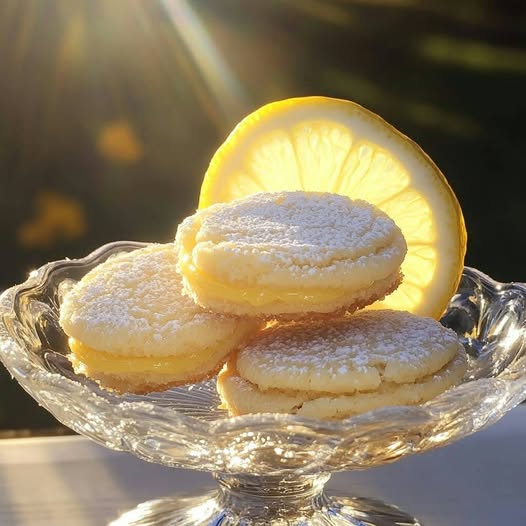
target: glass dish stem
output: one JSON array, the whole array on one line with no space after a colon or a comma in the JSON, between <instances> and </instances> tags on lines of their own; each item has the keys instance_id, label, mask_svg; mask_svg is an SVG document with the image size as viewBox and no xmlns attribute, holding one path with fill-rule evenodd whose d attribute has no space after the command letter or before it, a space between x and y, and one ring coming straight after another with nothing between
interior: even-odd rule
<instances>
[{"instance_id":1,"label":"glass dish stem","mask_svg":"<svg viewBox=\"0 0 526 526\"><path fill-rule=\"evenodd\" d=\"M325 503L324 486L331 476L327 474L306 475L293 478L286 478L274 476L232 475L215 474L215 478L219 483L219 501L222 507L231 511L237 516L250 516L252 520L256 518L270 520L280 519L294 515L307 517L312 515L313 510L323 507Z\"/></svg>"},{"instance_id":2,"label":"glass dish stem","mask_svg":"<svg viewBox=\"0 0 526 526\"><path fill-rule=\"evenodd\" d=\"M246 475L229 475L217 473L213 475L219 483L219 490L200 497L188 498L168 498L147 502L128 512L115 521L109 526L286 526L421 526L417 520L394 507L375 500L358 497L328 497L324 491L325 485L331 476L327 473L290 477Z\"/></svg>"}]
</instances>

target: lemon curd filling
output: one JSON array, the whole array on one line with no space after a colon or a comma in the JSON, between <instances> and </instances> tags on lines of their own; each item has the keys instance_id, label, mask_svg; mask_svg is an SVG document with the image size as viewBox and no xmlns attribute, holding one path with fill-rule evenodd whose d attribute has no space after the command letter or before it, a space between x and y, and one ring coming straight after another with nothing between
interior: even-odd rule
<instances>
[{"instance_id":1,"label":"lemon curd filling","mask_svg":"<svg viewBox=\"0 0 526 526\"><path fill-rule=\"evenodd\" d=\"M168 374L173 375L191 373L215 365L232 347L231 341L220 342L211 349L204 349L196 353L192 353L174 356L135 356L117 355L109 352L92 349L74 338L69 338L69 347L76 359L83 363L89 370L113 374L146 373Z\"/></svg>"},{"instance_id":2,"label":"lemon curd filling","mask_svg":"<svg viewBox=\"0 0 526 526\"><path fill-rule=\"evenodd\" d=\"M205 273L197 269L191 264L183 264L185 276L193 284L197 284L205 290L207 295L222 299L236 303L248 303L255 307L259 307L278 302L315 304L335 301L344 296L347 290L340 288L325 288L321 287L303 288L293 288L286 290L256 287L237 287L234 285L220 283Z\"/></svg>"}]
</instances>

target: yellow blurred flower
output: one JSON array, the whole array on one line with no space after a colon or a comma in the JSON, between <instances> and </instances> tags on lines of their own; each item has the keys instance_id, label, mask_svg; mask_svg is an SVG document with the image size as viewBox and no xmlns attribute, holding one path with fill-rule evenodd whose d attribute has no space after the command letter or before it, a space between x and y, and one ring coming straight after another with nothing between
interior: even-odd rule
<instances>
[{"instance_id":1,"label":"yellow blurred flower","mask_svg":"<svg viewBox=\"0 0 526 526\"><path fill-rule=\"evenodd\" d=\"M133 129L127 121L112 121L102 128L97 138L97 149L102 156L113 162L126 164L138 161L143 155L143 147L141 143Z\"/></svg>"},{"instance_id":2,"label":"yellow blurred flower","mask_svg":"<svg viewBox=\"0 0 526 526\"><path fill-rule=\"evenodd\" d=\"M26 248L46 248L61 240L71 240L81 237L87 229L87 225L82 204L75 199L53 192L41 192L35 198L35 213L33 217L21 225L17 231L17 238L19 243Z\"/></svg>"}]
</instances>

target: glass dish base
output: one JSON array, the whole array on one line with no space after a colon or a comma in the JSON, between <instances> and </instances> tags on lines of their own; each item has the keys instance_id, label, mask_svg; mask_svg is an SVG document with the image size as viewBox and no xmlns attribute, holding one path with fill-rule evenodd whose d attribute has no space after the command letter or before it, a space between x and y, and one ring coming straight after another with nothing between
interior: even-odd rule
<instances>
[{"instance_id":1,"label":"glass dish base","mask_svg":"<svg viewBox=\"0 0 526 526\"><path fill-rule=\"evenodd\" d=\"M219 489L201 496L165 498L142 503L112 522L109 526L259 526L267 525L278 526L422 526L419 521L395 507L377 500L360 497L328 496L323 489L330 476L325 474L312 476L296 477L292 479L280 479L275 477L218 475L214 476L219 481Z\"/></svg>"}]
</instances>

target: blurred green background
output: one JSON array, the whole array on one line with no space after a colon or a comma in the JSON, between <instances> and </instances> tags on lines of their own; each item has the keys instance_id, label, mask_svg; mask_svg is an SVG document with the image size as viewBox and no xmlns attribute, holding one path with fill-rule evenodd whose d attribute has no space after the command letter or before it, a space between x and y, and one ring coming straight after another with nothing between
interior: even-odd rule
<instances>
[{"instance_id":1,"label":"blurred green background","mask_svg":"<svg viewBox=\"0 0 526 526\"><path fill-rule=\"evenodd\" d=\"M195 209L201 180L211 155L238 120L264 103L285 97L316 94L352 99L373 110L418 142L446 174L464 209L469 236L467 262L502 281L526 281L526 247L523 231L526 203L522 182L526 176L526 2L520 0L191 0L0 0L0 238L2 250L0 290L23 280L31 269L53 259L82 256L103 243L121 239L164 241L172 239L178 222ZM48 429L59 425L27 396L0 365L0 429Z\"/></svg>"}]
</instances>

